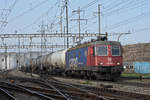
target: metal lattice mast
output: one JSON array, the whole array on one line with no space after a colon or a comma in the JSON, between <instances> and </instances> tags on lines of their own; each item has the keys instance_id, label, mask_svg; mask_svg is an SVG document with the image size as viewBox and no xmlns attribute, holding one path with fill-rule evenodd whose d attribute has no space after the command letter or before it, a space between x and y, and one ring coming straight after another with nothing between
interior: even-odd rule
<instances>
[{"instance_id":1,"label":"metal lattice mast","mask_svg":"<svg viewBox=\"0 0 150 100\"><path fill-rule=\"evenodd\" d=\"M69 30L68 25L68 0L65 0L66 6L65 4L66 8L66 27L67 39L67 48L69 48L69 39L68 36L69 32L68 28Z\"/></svg>"},{"instance_id":2,"label":"metal lattice mast","mask_svg":"<svg viewBox=\"0 0 150 100\"><path fill-rule=\"evenodd\" d=\"M86 21L87 23L87 19L81 19L81 12L82 12L84 11L80 9L80 8L79 6L78 10L71 11L74 13L76 12L78 15L78 19L71 19L73 22L73 20L78 21L79 31L79 44L81 41L81 36L80 38L81 32L81 21Z\"/></svg>"}]
</instances>

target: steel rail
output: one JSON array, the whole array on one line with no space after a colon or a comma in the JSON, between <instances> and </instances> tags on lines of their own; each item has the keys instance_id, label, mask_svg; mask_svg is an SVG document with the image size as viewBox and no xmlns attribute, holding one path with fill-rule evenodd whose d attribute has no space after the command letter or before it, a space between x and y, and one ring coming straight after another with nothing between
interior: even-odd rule
<instances>
[{"instance_id":1,"label":"steel rail","mask_svg":"<svg viewBox=\"0 0 150 100\"><path fill-rule=\"evenodd\" d=\"M48 83L47 81L43 81L43 85L44 84L50 87L55 90L67 100L72 100L66 96L68 94L64 93L66 94L63 93L53 85ZM42 83L42 80L41 81Z\"/></svg>"},{"instance_id":2,"label":"steel rail","mask_svg":"<svg viewBox=\"0 0 150 100\"><path fill-rule=\"evenodd\" d=\"M111 97L117 98L121 100L123 99L124 100L124 99L127 100L135 100L133 99L138 100L150 100L150 95L141 94L137 93L128 92L116 90L114 89L103 88L88 86L83 86L75 84L72 85L74 85L81 88L93 93L97 93L95 94L100 95Z\"/></svg>"},{"instance_id":3,"label":"steel rail","mask_svg":"<svg viewBox=\"0 0 150 100\"><path fill-rule=\"evenodd\" d=\"M29 89L27 89L23 87L19 86L19 88L23 89L28 92L32 94L35 94L45 98L51 100L57 100L55 99L42 94L35 91L33 91Z\"/></svg>"},{"instance_id":4,"label":"steel rail","mask_svg":"<svg viewBox=\"0 0 150 100\"><path fill-rule=\"evenodd\" d=\"M32 87L24 86L22 86L31 90L33 90L39 93L50 97L59 99L64 100L64 97L61 96L54 93L54 90L48 90L48 91L43 89ZM0 85L0 87L8 90L13 90L19 92L25 93L27 91L20 89L18 89L14 87L10 87L2 85ZM46 91L46 92L45 93L45 91Z\"/></svg>"},{"instance_id":5,"label":"steel rail","mask_svg":"<svg viewBox=\"0 0 150 100\"><path fill-rule=\"evenodd\" d=\"M76 87L70 84L60 81L53 79L54 78L48 79L49 78L45 79L47 78L43 79L37 79L23 78L13 77L8 78L10 79L21 80L23 82L28 82L37 83L43 86L49 87L52 88L52 87L48 85L51 84L58 87L58 86L62 86L58 88L61 89L59 88L63 89L61 88L66 88L67 91L70 91L71 90L75 92L75 91L78 92L83 93L85 94L81 96L84 97L86 97L84 96L92 98L90 97L94 96L93 97L98 99L107 100L107 98L103 96L100 96L96 94L86 91L88 90L81 89L78 87ZM66 96L66 98L67 99L71 99L72 96L70 94L70 97L70 98L67 97L68 96L69 96L69 94L65 93L68 94L64 96ZM57 90L58 94L59 93L65 94L61 92L63 91L62 90ZM55 89L54 87L53 89Z\"/></svg>"},{"instance_id":6,"label":"steel rail","mask_svg":"<svg viewBox=\"0 0 150 100\"><path fill-rule=\"evenodd\" d=\"M87 92L86 90L82 89L81 89L78 87L76 87L70 84L60 81L57 80L53 78L51 78L51 81L47 80L47 81L52 82L56 82L54 84L55 86L57 82L60 87L61 85L59 84L64 84L61 86L64 86L64 85L73 89L73 88L81 92L86 93L89 95L92 95L99 98L99 99L106 100L107 100L104 96L100 96L96 94L91 92ZM65 87L63 87L63 88L64 88Z\"/></svg>"},{"instance_id":7,"label":"steel rail","mask_svg":"<svg viewBox=\"0 0 150 100\"><path fill-rule=\"evenodd\" d=\"M66 96L67 95L65 92L65 94L61 92L61 91L51 84L50 84L43 80L38 79L34 79L24 78L19 78L15 77L15 78L21 80L26 81L30 82L29 81L33 83L37 83L41 85L49 87L56 90L57 92L67 100L69 100L71 99ZM12 79L14 78L9 78Z\"/></svg>"},{"instance_id":8,"label":"steel rail","mask_svg":"<svg viewBox=\"0 0 150 100\"><path fill-rule=\"evenodd\" d=\"M63 87L64 89L66 85L66 89L70 91L71 90L75 92L76 91L77 92L84 93L84 97L85 95L88 96L95 96L100 98L100 96L97 95L97 96L93 94L90 94L85 91L84 92L79 89L76 89L75 87L68 85L70 84L65 84L65 83L54 80L58 83L54 83L54 81L53 83L54 79L46 80L48 79L37 79L23 78L14 77L16 78L11 77L13 78L9 78L12 79L21 80L23 82L29 82L36 83L37 85L37 83L43 86L49 87L53 89L56 89L51 87L51 86L48 85L51 84L54 86L60 86L60 83ZM57 90L58 93L61 94L59 93L65 94L66 98L67 99L71 99L72 95L69 96L69 93L63 93L63 91L61 90ZM107 99L101 99L103 98L105 97L101 97L102 98L100 99L105 100ZM69 86L71 87L67 87L67 85ZM61 86L60 88L62 89ZM48 82L50 83L47 83ZM83 98L83 95L82 96Z\"/></svg>"},{"instance_id":9,"label":"steel rail","mask_svg":"<svg viewBox=\"0 0 150 100\"><path fill-rule=\"evenodd\" d=\"M105 98L105 97L108 98L108 97L112 98L110 97L115 98L122 99L123 98L127 100L140 99L138 98L146 100L150 100L150 95L141 94L137 93L134 93L122 91L111 89L101 87L103 88L98 87L86 86L85 86L73 84L67 84L68 85L75 87L77 87L82 90L84 90L90 93L93 93L97 95L100 95ZM55 81L56 83L57 81L62 84L66 84L66 83L67 82L64 82L57 80L53 78L54 81L53 82ZM105 95L108 94L110 95Z\"/></svg>"},{"instance_id":10,"label":"steel rail","mask_svg":"<svg viewBox=\"0 0 150 100\"><path fill-rule=\"evenodd\" d=\"M8 88L11 89L15 90L18 89L20 90L21 88L21 91L28 92L26 93L32 94L38 96L39 96L48 100L56 100L56 99L49 97L45 95L39 93L35 91L33 91L29 89L16 85L18 84L13 84L6 82L0 81L0 84L4 84L0 87L4 87L4 85L7 85ZM13 87L13 88L12 89L12 87Z\"/></svg>"},{"instance_id":11,"label":"steel rail","mask_svg":"<svg viewBox=\"0 0 150 100\"><path fill-rule=\"evenodd\" d=\"M0 93L4 94L5 95L6 95L9 100L17 100L17 99L4 89L0 88Z\"/></svg>"},{"instance_id":12,"label":"steel rail","mask_svg":"<svg viewBox=\"0 0 150 100\"><path fill-rule=\"evenodd\" d=\"M55 95L59 93L57 91L53 89L43 88L39 87L41 88L37 87L39 88L35 87L37 88L29 86L28 86L19 85L21 86L32 90L44 93L49 93L48 96L50 94L58 96L59 95ZM82 99L80 100L84 99L83 96L84 95L86 94L80 91L76 91L70 90L69 91L65 90L61 90L59 91L66 94L73 95L69 97L72 98L77 98L75 99L79 100Z\"/></svg>"}]
</instances>

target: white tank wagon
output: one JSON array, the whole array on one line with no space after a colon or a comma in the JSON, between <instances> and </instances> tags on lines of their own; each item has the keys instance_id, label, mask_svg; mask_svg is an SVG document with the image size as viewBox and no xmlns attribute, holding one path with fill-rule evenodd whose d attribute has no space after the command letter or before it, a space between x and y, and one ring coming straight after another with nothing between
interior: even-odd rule
<instances>
[{"instance_id":1,"label":"white tank wagon","mask_svg":"<svg viewBox=\"0 0 150 100\"><path fill-rule=\"evenodd\" d=\"M47 64L47 55L44 55L40 57L39 60L36 61L44 66L48 65Z\"/></svg>"},{"instance_id":2,"label":"white tank wagon","mask_svg":"<svg viewBox=\"0 0 150 100\"><path fill-rule=\"evenodd\" d=\"M48 66L50 66L64 69L66 65L66 62L65 61L67 49L63 50L61 50L47 55L47 61L46 62Z\"/></svg>"},{"instance_id":3,"label":"white tank wagon","mask_svg":"<svg viewBox=\"0 0 150 100\"><path fill-rule=\"evenodd\" d=\"M33 67L31 68L30 69L32 69L33 73L42 73L40 74L46 73L51 74L62 75L63 71L64 72L66 65L66 60L65 62L67 49L64 50L61 50L51 53L47 55L40 56L35 59L32 59L32 63L30 63L26 64L26 69L29 70L29 69L28 67ZM29 72L31 71L27 71Z\"/></svg>"}]
</instances>

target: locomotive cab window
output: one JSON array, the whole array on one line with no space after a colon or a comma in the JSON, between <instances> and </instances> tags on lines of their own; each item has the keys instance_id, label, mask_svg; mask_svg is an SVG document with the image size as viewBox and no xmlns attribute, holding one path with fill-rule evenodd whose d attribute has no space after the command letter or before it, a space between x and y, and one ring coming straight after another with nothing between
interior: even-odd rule
<instances>
[{"instance_id":1,"label":"locomotive cab window","mask_svg":"<svg viewBox=\"0 0 150 100\"><path fill-rule=\"evenodd\" d=\"M96 52L95 52L97 56L107 56L108 54L108 50L107 46L97 46L96 48Z\"/></svg>"},{"instance_id":2,"label":"locomotive cab window","mask_svg":"<svg viewBox=\"0 0 150 100\"><path fill-rule=\"evenodd\" d=\"M112 56L120 56L120 47L118 46L112 46L112 50L111 48L112 52Z\"/></svg>"}]
</instances>

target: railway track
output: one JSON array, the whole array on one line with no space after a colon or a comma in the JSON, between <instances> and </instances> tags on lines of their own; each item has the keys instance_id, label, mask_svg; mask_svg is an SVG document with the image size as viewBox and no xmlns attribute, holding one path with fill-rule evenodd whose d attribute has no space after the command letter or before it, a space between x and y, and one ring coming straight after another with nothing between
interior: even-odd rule
<instances>
[{"instance_id":1,"label":"railway track","mask_svg":"<svg viewBox=\"0 0 150 100\"><path fill-rule=\"evenodd\" d=\"M0 88L6 89L8 91L12 93L12 92L21 93L22 93L28 96L35 96L41 99L48 100L56 100L52 98L41 93L39 93L35 91L31 90L27 88L24 88L24 87L17 84L7 83L9 82L0 81Z\"/></svg>"},{"instance_id":2,"label":"railway track","mask_svg":"<svg viewBox=\"0 0 150 100\"><path fill-rule=\"evenodd\" d=\"M102 87L96 87L81 85L73 84L71 85L79 88L83 90L84 88L84 90L89 92L92 93L106 97L110 97L114 98L118 100L150 100L150 95L141 94L137 93L127 92L113 89L105 88L104 87L106 86ZM60 83L62 83L61 81Z\"/></svg>"},{"instance_id":3,"label":"railway track","mask_svg":"<svg viewBox=\"0 0 150 100\"><path fill-rule=\"evenodd\" d=\"M3 100L18 100L6 90L2 88L0 88L0 99Z\"/></svg>"},{"instance_id":4,"label":"railway track","mask_svg":"<svg viewBox=\"0 0 150 100\"><path fill-rule=\"evenodd\" d=\"M5 89L8 91L13 92L25 93L25 95L39 97L37 98L41 98L41 100L150 100L150 95L146 95L142 94L128 92L111 89L110 89L103 87L98 87L86 86L75 84L68 83L63 81L60 81L51 77L47 76L41 77L40 79L32 78L27 78L13 77L9 77L8 75L7 80L14 80L14 83L7 82L6 84L4 81L0 81L0 88ZM23 83L31 83L34 85L30 85L30 86L22 84ZM39 86L40 87L35 87L34 84L38 84ZM9 83L9 85L7 84ZM25 100L24 98L23 100Z\"/></svg>"},{"instance_id":5,"label":"railway track","mask_svg":"<svg viewBox=\"0 0 150 100\"><path fill-rule=\"evenodd\" d=\"M14 82L20 80L20 82L30 82L36 84L34 83L41 85L41 87L27 86L23 85L19 83L12 83L1 81L0 82L0 88L7 89L7 90L12 92L13 91L18 92L25 93L29 95L36 96L42 99L43 100L106 100L106 97L97 95L93 93L87 92L84 91L76 87L68 86L66 85L68 84L62 84L51 79L52 80L45 79L47 80L39 79L33 79L12 77L10 78L9 76L9 80L14 80Z\"/></svg>"},{"instance_id":6,"label":"railway track","mask_svg":"<svg viewBox=\"0 0 150 100\"><path fill-rule=\"evenodd\" d=\"M119 84L123 85L132 86L141 87L145 87L150 88L150 84L145 83L133 82L117 82L114 84Z\"/></svg>"},{"instance_id":7,"label":"railway track","mask_svg":"<svg viewBox=\"0 0 150 100\"><path fill-rule=\"evenodd\" d=\"M130 82L124 81L124 77L123 80L121 77L121 80L113 82L111 81L100 80L96 80L92 79L93 82L102 82L106 83L104 82L109 83L107 82L114 84L118 84L128 86L132 86L141 87L145 87L150 88L150 83L146 83L134 82ZM90 80L84 79L81 80L85 81L89 81ZM67 76L67 79L72 79L72 78L69 78ZM73 78L73 79L79 79L77 78ZM60 77L63 78L65 77ZM127 81L127 78L126 79ZM131 80L131 79L130 78L130 80ZM138 80L138 79L137 78L137 80Z\"/></svg>"},{"instance_id":8,"label":"railway track","mask_svg":"<svg viewBox=\"0 0 150 100\"><path fill-rule=\"evenodd\" d=\"M135 93L122 91L111 89L104 88L92 87L86 86L74 85L80 87L81 88L89 91L97 94L98 95L109 96L117 98L120 98L122 100L150 100L150 95L147 95Z\"/></svg>"}]
</instances>

